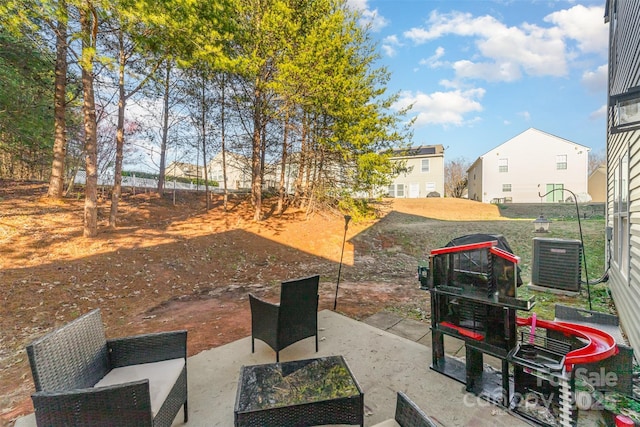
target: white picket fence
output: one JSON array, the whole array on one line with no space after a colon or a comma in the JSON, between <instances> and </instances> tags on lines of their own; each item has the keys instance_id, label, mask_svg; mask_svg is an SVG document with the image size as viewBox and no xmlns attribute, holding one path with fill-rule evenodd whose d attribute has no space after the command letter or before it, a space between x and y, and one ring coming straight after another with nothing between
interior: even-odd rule
<instances>
[{"instance_id":1,"label":"white picket fence","mask_svg":"<svg viewBox=\"0 0 640 427\"><path fill-rule=\"evenodd\" d=\"M122 187L149 188L157 188L158 184L158 179L142 178L138 177L134 176L122 176ZM165 190L172 190L174 189L181 190L204 191L206 187L202 184L198 186L192 183L177 182L165 180ZM114 182L114 176L98 176L98 186L113 186ZM74 181L75 184L84 185L86 182L86 171L78 171Z\"/></svg>"}]
</instances>

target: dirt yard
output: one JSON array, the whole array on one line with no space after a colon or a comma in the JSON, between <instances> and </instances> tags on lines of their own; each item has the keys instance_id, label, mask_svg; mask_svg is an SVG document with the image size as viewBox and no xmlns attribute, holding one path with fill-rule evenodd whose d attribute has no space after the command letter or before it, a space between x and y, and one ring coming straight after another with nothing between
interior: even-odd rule
<instances>
[{"instance_id":1,"label":"dirt yard","mask_svg":"<svg viewBox=\"0 0 640 427\"><path fill-rule=\"evenodd\" d=\"M279 281L314 274L321 274L321 309L333 309L335 291L345 227L342 216L326 214L305 218L303 212L289 210L281 217L270 217L259 223L252 222L252 208L245 198L233 198L226 213L220 199L215 199L211 210L206 211L202 195L178 194L174 205L171 193L162 198L153 193L127 194L122 199L117 230L108 229L106 224L110 201L100 200L98 238L82 238L83 198L79 196L55 203L46 198L46 186L38 183L0 182L0 282L2 301L0 308L0 425L9 425L16 417L32 411L30 396L33 384L24 348L31 340L93 308L101 308L108 337L175 329L188 329L188 355L250 335L249 292L277 301ZM347 230L337 307L337 312L359 320L385 309L428 321L428 293L419 290L416 274L419 259L427 253L427 248L410 253L403 249L403 235L393 230L394 215L402 214L405 224L421 217L420 228L429 228L427 221L501 220L496 206L456 199L401 199L380 203L381 219L365 223L350 223ZM457 229L458 235L471 231Z\"/></svg>"}]
</instances>

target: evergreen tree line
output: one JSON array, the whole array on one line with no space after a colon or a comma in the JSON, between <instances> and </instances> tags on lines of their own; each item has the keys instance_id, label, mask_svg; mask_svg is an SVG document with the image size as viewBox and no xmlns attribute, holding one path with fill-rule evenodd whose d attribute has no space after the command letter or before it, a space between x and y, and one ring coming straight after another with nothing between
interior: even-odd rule
<instances>
[{"instance_id":1,"label":"evergreen tree line","mask_svg":"<svg viewBox=\"0 0 640 427\"><path fill-rule=\"evenodd\" d=\"M158 192L163 193L167 163L195 156L198 164L205 165L218 153L222 154L223 176L212 179L203 167L205 185L217 180L227 198L226 153L246 160L251 179L251 196L255 220L262 220L263 182L267 173L278 178L278 213L292 203L311 211L322 205L334 207L389 184L397 169L389 159L392 148L402 147L410 140L410 122L404 121L404 112L392 109L398 94L387 94L388 71L377 65L378 51L360 14L348 8L343 0L61 0L6 0L0 4L0 164L0 177L49 180L48 197L61 198L78 168L86 170L84 232L89 238L97 234L97 175L108 172L114 176L109 225L116 228L124 164L147 163L159 174Z\"/></svg>"}]
</instances>

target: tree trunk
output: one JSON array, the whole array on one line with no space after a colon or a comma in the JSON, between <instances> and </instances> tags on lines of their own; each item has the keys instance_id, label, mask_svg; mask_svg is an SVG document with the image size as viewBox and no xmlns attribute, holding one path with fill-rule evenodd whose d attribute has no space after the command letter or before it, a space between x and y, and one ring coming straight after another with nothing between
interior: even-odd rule
<instances>
[{"instance_id":1,"label":"tree trunk","mask_svg":"<svg viewBox=\"0 0 640 427\"><path fill-rule=\"evenodd\" d=\"M55 86L54 97L54 135L53 158L48 190L48 197L55 198L62 198L64 191L64 175L66 151L66 122L65 118L66 104L67 50L67 29L66 20L62 18L57 21L56 38ZM65 0L59 1L59 10L63 16L67 16L67 8Z\"/></svg>"},{"instance_id":2,"label":"tree trunk","mask_svg":"<svg viewBox=\"0 0 640 427\"><path fill-rule=\"evenodd\" d=\"M209 194L208 175L207 166L206 143L206 138L207 134L206 123L206 79L203 72L202 80L201 107L202 105L201 116L201 121L202 129L201 128L202 137L203 168L205 185L206 210L210 210L210 199Z\"/></svg>"},{"instance_id":3,"label":"tree trunk","mask_svg":"<svg viewBox=\"0 0 640 427\"><path fill-rule=\"evenodd\" d=\"M222 76L221 97L221 147L222 161L223 183L223 206L226 213L228 206L228 197L227 178L226 167L225 126L225 111L226 107L225 102L225 75L223 72Z\"/></svg>"},{"instance_id":4,"label":"tree trunk","mask_svg":"<svg viewBox=\"0 0 640 427\"><path fill-rule=\"evenodd\" d=\"M166 155L168 136L168 131L169 101L170 84L171 62L167 59L166 70L166 74L164 86L163 107L163 118L162 137L160 153L160 165L158 185L158 192L161 196L164 192L166 165Z\"/></svg>"},{"instance_id":5,"label":"tree trunk","mask_svg":"<svg viewBox=\"0 0 640 427\"><path fill-rule=\"evenodd\" d=\"M302 187L305 168L306 160L307 146L308 130L307 125L308 121L305 113L302 119L301 140L301 146L298 159L298 168L296 177L294 185L295 192L294 197L298 206L302 206L302 200L303 194Z\"/></svg>"},{"instance_id":6,"label":"tree trunk","mask_svg":"<svg viewBox=\"0 0 640 427\"><path fill-rule=\"evenodd\" d=\"M262 106L261 102L262 98L258 90L256 90L254 100L254 124L252 143L252 179L251 198L252 204L255 210L254 215L254 221L261 221L262 217L261 207L262 195L262 185L261 178L262 176L260 168L261 162L261 155L262 139L260 133L262 126Z\"/></svg>"},{"instance_id":7,"label":"tree trunk","mask_svg":"<svg viewBox=\"0 0 640 427\"><path fill-rule=\"evenodd\" d=\"M86 181L85 190L84 223L83 233L85 237L95 237L97 233L97 132L96 115L93 82L93 62L95 53L92 42L92 35L97 32L96 16L89 16L93 11L80 8L80 20L82 32L82 74L83 96L83 110L85 138Z\"/></svg>"},{"instance_id":8,"label":"tree trunk","mask_svg":"<svg viewBox=\"0 0 640 427\"><path fill-rule=\"evenodd\" d=\"M278 214L282 214L284 211L284 202L286 195L286 173L287 157L288 145L287 145L289 129L289 116L287 111L284 123L283 142L282 146L281 163L280 177L279 188L279 194L277 207L276 212Z\"/></svg>"},{"instance_id":9,"label":"tree trunk","mask_svg":"<svg viewBox=\"0 0 640 427\"><path fill-rule=\"evenodd\" d=\"M116 137L116 152L114 172L114 182L113 186L109 220L109 228L116 229L118 207L122 189L122 170L123 160L124 138L124 121L126 101L125 95L124 78L126 57L124 43L124 36L122 30L119 31L119 75L118 88L119 92L118 109Z\"/></svg>"}]
</instances>

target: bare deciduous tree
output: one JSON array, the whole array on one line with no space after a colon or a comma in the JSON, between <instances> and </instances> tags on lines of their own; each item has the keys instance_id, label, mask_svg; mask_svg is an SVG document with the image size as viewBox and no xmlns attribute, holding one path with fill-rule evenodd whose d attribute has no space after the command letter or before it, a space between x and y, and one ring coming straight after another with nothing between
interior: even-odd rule
<instances>
[{"instance_id":1,"label":"bare deciduous tree","mask_svg":"<svg viewBox=\"0 0 640 427\"><path fill-rule=\"evenodd\" d=\"M589 152L588 169L588 173L590 174L597 169L600 165L606 165L606 151L603 149L597 152Z\"/></svg>"},{"instance_id":2,"label":"bare deciduous tree","mask_svg":"<svg viewBox=\"0 0 640 427\"><path fill-rule=\"evenodd\" d=\"M471 163L462 157L449 161L445 165L445 196L449 197L462 198L467 187L467 172Z\"/></svg>"}]
</instances>

